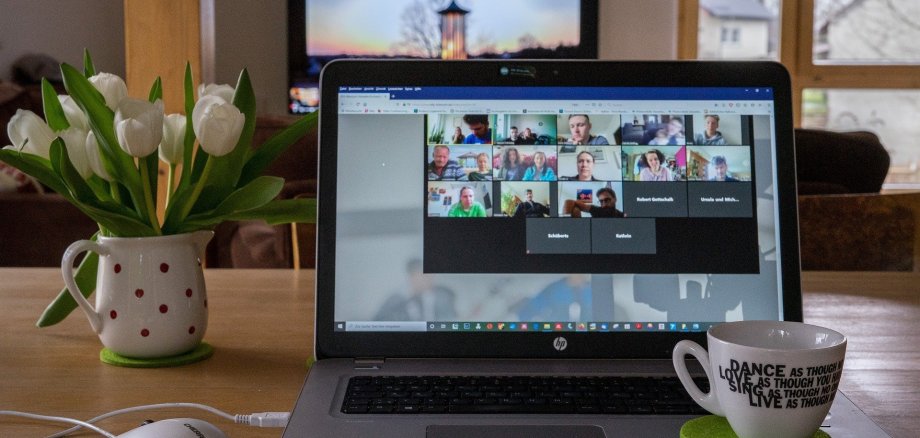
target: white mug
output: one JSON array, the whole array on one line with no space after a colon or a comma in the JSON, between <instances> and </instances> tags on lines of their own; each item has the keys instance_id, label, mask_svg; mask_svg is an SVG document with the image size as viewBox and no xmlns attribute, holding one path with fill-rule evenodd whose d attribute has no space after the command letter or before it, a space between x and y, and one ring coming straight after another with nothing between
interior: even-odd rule
<instances>
[{"instance_id":1,"label":"white mug","mask_svg":"<svg viewBox=\"0 0 920 438\"><path fill-rule=\"evenodd\" d=\"M62 262L62 272L65 284L104 345L112 351L123 356L137 358L169 357L190 351L199 345L207 328L207 298L201 264L203 251L213 235L212 231L197 231L185 234L134 238L99 237L97 242L82 240L75 242L66 249ZM73 265L75 258L84 251L92 251L100 255L95 294L95 308L84 298L74 280Z\"/></svg>"},{"instance_id":2,"label":"white mug","mask_svg":"<svg viewBox=\"0 0 920 438\"><path fill-rule=\"evenodd\" d=\"M709 352L693 341L683 340L676 345L673 352L673 364L680 380L692 398L701 406L713 414L726 417L733 430L740 438L784 437L788 438L811 437L817 430L826 416L834 399L842 372L847 340L843 334L826 328L791 321L739 321L721 324L708 329L707 336ZM710 393L703 393L693 381L687 369L685 359L688 354L694 356L701 364L710 383Z\"/></svg>"}]
</instances>

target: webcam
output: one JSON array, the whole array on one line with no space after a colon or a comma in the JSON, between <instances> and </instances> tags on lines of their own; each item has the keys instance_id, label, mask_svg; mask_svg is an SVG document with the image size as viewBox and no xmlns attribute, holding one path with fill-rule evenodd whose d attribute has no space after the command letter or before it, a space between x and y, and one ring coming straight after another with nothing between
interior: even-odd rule
<instances>
[{"instance_id":1,"label":"webcam","mask_svg":"<svg viewBox=\"0 0 920 438\"><path fill-rule=\"evenodd\" d=\"M499 74L504 77L519 77L536 78L536 68L532 66L501 66L499 69Z\"/></svg>"}]
</instances>

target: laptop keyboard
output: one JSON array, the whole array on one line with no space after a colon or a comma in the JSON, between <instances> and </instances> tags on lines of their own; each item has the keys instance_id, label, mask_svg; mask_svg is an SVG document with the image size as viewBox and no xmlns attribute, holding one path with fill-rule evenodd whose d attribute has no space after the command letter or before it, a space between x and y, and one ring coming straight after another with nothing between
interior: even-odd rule
<instances>
[{"instance_id":1,"label":"laptop keyboard","mask_svg":"<svg viewBox=\"0 0 920 438\"><path fill-rule=\"evenodd\" d=\"M616 377L487 376L356 376L350 379L341 411L347 414L613 414L639 415L666 414L707 414L688 395L677 377ZM696 383L703 391L708 391L708 381L704 378L696 378Z\"/></svg>"}]
</instances>

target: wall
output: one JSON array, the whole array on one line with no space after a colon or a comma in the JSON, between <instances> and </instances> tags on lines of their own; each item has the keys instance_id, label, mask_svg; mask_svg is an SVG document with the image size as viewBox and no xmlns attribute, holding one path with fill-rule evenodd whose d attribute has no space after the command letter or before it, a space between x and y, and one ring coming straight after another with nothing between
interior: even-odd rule
<instances>
[{"instance_id":1,"label":"wall","mask_svg":"<svg viewBox=\"0 0 920 438\"><path fill-rule=\"evenodd\" d=\"M675 59L677 54L678 0L645 0L641 1L619 0L599 0L599 35L598 50L600 59L614 60L618 59L623 60L648 59L652 60Z\"/></svg>"},{"instance_id":2,"label":"wall","mask_svg":"<svg viewBox=\"0 0 920 438\"><path fill-rule=\"evenodd\" d=\"M240 71L247 67L256 95L258 113L263 114L285 114L287 110L287 10L286 1L270 0L215 0L214 19L214 79L216 83L236 84Z\"/></svg>"},{"instance_id":3,"label":"wall","mask_svg":"<svg viewBox=\"0 0 920 438\"><path fill-rule=\"evenodd\" d=\"M11 66L22 55L33 53L47 54L59 61L81 68L84 47L90 50L97 70L109 72L125 77L125 51L123 21L123 0L32 0L28 1L14 0L0 0L0 68L0 80L7 81L11 79Z\"/></svg>"}]
</instances>

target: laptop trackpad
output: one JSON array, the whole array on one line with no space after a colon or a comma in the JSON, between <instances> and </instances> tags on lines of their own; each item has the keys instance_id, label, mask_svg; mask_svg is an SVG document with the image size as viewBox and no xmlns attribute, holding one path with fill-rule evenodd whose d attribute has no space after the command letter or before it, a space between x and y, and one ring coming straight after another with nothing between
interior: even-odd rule
<instances>
[{"instance_id":1,"label":"laptop trackpad","mask_svg":"<svg viewBox=\"0 0 920 438\"><path fill-rule=\"evenodd\" d=\"M606 436L601 426L591 425L521 425L517 426L503 425L430 425L427 429L426 437L431 438L466 438L470 437L483 438L605 438Z\"/></svg>"}]
</instances>

